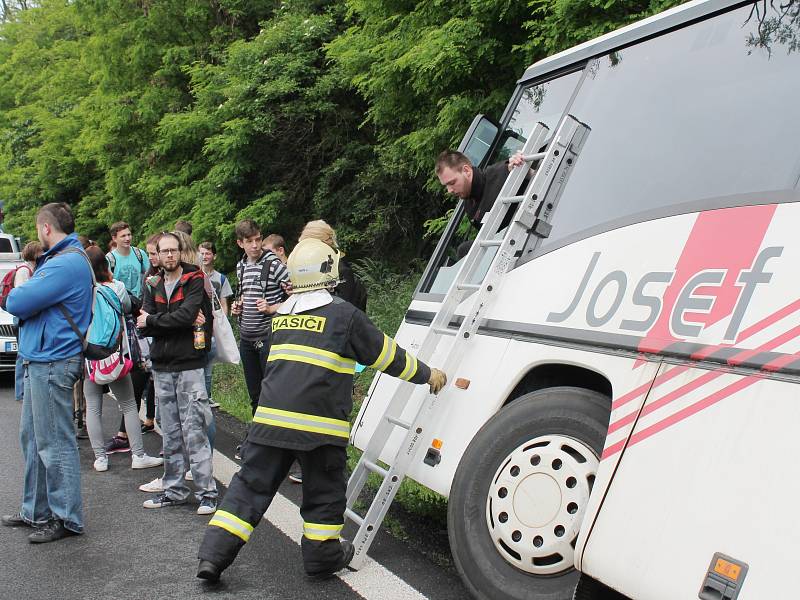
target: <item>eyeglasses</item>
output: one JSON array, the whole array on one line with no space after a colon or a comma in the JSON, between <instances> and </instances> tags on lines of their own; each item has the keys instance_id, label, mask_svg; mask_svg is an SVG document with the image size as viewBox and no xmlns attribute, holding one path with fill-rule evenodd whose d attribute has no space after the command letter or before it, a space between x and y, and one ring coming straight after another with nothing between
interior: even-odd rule
<instances>
[{"instance_id":1,"label":"eyeglasses","mask_svg":"<svg viewBox=\"0 0 800 600\"><path fill-rule=\"evenodd\" d=\"M159 254L166 255L175 254L179 254L180 250L176 248L167 248L169 249L164 249L158 250Z\"/></svg>"}]
</instances>

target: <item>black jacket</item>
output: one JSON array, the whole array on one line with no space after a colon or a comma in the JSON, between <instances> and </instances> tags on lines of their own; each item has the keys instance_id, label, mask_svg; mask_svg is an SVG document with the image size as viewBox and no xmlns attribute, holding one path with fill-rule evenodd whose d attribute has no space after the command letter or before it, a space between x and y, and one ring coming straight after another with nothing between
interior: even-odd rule
<instances>
[{"instance_id":1,"label":"black jacket","mask_svg":"<svg viewBox=\"0 0 800 600\"><path fill-rule=\"evenodd\" d=\"M470 197L464 200L466 214L475 227L480 228L482 219L485 213L491 209L501 190L509 174L507 160L482 169L477 167L473 168L473 177Z\"/></svg>"},{"instance_id":2,"label":"black jacket","mask_svg":"<svg viewBox=\"0 0 800 600\"><path fill-rule=\"evenodd\" d=\"M142 310L149 314L146 321L146 327L140 330L141 334L153 338L151 346L151 358L154 370L172 372L204 368L207 360L207 353L210 347L213 328L213 316L210 298L205 289L205 277L201 269L193 265L182 263L183 273L167 302L163 271L145 280ZM204 327L206 344L204 350L195 350L194 345L193 324L201 308L206 320Z\"/></svg>"},{"instance_id":3,"label":"black jacket","mask_svg":"<svg viewBox=\"0 0 800 600\"><path fill-rule=\"evenodd\" d=\"M349 416L352 409L353 377L356 361L415 384L426 384L431 376L429 367L399 346L395 341L381 332L364 313L340 298L335 297L329 304L297 314L276 314L272 320L273 334L258 405L248 435L251 442L297 450L310 450L323 445L347 446L350 432Z\"/></svg>"}]
</instances>

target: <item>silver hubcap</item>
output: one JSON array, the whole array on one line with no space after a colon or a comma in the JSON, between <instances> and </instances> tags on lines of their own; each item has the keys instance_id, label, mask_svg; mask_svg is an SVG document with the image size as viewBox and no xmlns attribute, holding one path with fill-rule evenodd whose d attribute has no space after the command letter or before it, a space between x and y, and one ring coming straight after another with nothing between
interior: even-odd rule
<instances>
[{"instance_id":1,"label":"silver hubcap","mask_svg":"<svg viewBox=\"0 0 800 600\"><path fill-rule=\"evenodd\" d=\"M593 450L578 440L558 435L545 435L517 447L503 462L492 480L486 506L487 525L496 549L505 560L517 568L534 575L548 575L564 571L574 566L574 545L584 515L599 461Z\"/></svg>"}]
</instances>

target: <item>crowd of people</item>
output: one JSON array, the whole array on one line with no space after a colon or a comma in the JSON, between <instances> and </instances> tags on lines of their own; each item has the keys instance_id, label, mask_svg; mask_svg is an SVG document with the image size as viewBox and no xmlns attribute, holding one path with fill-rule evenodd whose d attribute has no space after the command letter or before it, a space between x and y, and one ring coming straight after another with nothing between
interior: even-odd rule
<instances>
[{"instance_id":1,"label":"crowd of people","mask_svg":"<svg viewBox=\"0 0 800 600\"><path fill-rule=\"evenodd\" d=\"M138 488L153 495L142 503L147 510L186 504L194 496L198 515L212 515L200 550L197 577L216 582L252 534L284 478L303 484L303 559L307 574L314 579L326 578L349 564L354 546L341 538L346 490L345 468L354 371L359 363L439 392L447 382L446 374L424 364L375 327L366 315L367 292L342 256L334 229L322 219L306 223L291 254L281 234L263 235L258 223L248 218L235 224L236 243L243 253L235 268L236 285L214 267L218 247L213 239L195 245L190 222L179 220L172 230L148 236L143 249L133 244L134 232L127 222L112 223L107 253L86 236L77 236L71 208L62 202L43 205L36 215L37 240L24 245L21 265L4 279L0 303L18 321L18 356L14 394L21 403L20 440L25 467L20 510L1 519L4 526L31 527L30 543L47 543L85 532L77 439L87 437L94 455L93 469L101 474L110 468L109 454L130 453L132 469L163 468L163 474ZM216 433L212 380L215 355L230 356L231 345L242 368L252 419L234 458L243 462L221 501L213 473L213 451ZM470 220L478 226L508 172L523 161L520 155L485 170L475 168L463 154L449 150L437 158L436 173L448 192L463 198ZM114 398L120 413L119 431L106 440L101 419L104 397ZM145 454L143 436L154 431L161 432L161 456ZM239 345L218 330L231 316L238 321ZM74 429L74 406L85 415L85 431Z\"/></svg>"},{"instance_id":2,"label":"crowd of people","mask_svg":"<svg viewBox=\"0 0 800 600\"><path fill-rule=\"evenodd\" d=\"M234 557L255 526L284 478L304 484L304 519L303 558L309 576L323 578L348 565L353 546L339 538L343 522L347 433L356 360L415 383L429 383L436 392L445 384L444 374L419 362L377 329L366 316L366 290L342 259L335 232L325 221L310 221L303 230L293 253L288 254L284 238L277 234L263 236L257 223L246 218L235 225L236 242L244 254L236 266L236 292L227 277L215 269L217 250L214 240L195 245L191 224L180 220L173 230L149 236L143 249L134 245L131 225L119 221L110 226L111 243L107 253L90 239L76 234L74 218L67 203L45 204L36 215L37 242L26 244L11 287L0 300L19 323L19 353L15 394L22 403L20 438L25 465L22 503L17 513L1 517L3 526L31 527L30 543L48 543L85 532L77 438L84 437L73 424L75 398L85 411L85 433L94 455L93 469L100 474L110 469L109 454L130 453L132 469L164 468L162 475L138 488L154 495L142 503L147 510L187 504L194 494L198 515L213 515L200 554L199 577L216 581ZM243 464L219 508L212 460L216 429L212 399L212 364L220 341L215 336L215 312L218 326L227 325L229 313L239 322L238 352L253 416L247 434L236 454ZM119 430L106 440L101 419L104 396L114 399L121 415ZM161 457L145 454L143 435L158 430L161 434ZM314 327L297 327L282 316L301 313Z\"/></svg>"}]
</instances>

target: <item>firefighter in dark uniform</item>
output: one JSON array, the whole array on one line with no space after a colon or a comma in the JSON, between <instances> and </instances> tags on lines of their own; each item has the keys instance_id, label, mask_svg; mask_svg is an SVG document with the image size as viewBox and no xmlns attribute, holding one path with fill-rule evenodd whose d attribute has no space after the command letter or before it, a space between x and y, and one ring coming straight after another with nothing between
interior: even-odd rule
<instances>
[{"instance_id":1,"label":"firefighter in dark uniform","mask_svg":"<svg viewBox=\"0 0 800 600\"><path fill-rule=\"evenodd\" d=\"M216 582L249 539L296 459L303 471L303 499L300 511L305 523L301 546L306 575L314 579L323 579L346 567L355 552L351 542L340 539L346 502L346 449L351 431L348 418L352 408L352 381L357 361L409 382L430 385L431 392L438 393L446 382L445 374L422 363L385 335L359 309L329 293L338 280L338 253L319 239L307 239L299 242L287 261L294 292L279 309L272 322L273 335L258 406L242 452L243 468L234 476L222 502L208 526L198 554L200 561L197 577Z\"/></svg>"}]
</instances>

